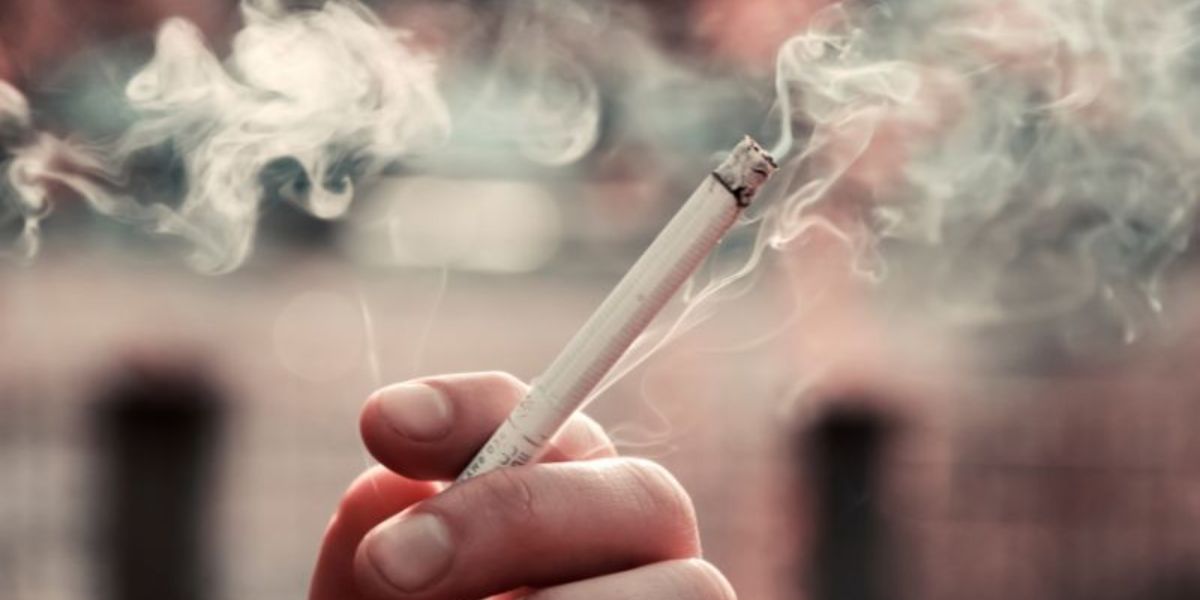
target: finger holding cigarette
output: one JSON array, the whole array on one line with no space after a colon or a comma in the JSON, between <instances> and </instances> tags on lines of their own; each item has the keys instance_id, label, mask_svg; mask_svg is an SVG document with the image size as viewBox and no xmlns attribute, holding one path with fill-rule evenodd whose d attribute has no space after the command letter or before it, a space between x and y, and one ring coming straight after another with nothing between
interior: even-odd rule
<instances>
[{"instance_id":1,"label":"finger holding cigarette","mask_svg":"<svg viewBox=\"0 0 1200 600\"><path fill-rule=\"evenodd\" d=\"M366 535L355 556L356 580L369 597L438 600L484 598L522 588L543 588L576 583L666 561L698 558L700 549L694 512L689 498L662 468L642 460L605 459L594 461L558 463L508 471L453 487L379 524Z\"/></svg>"},{"instance_id":2,"label":"finger holding cigarette","mask_svg":"<svg viewBox=\"0 0 1200 600\"><path fill-rule=\"evenodd\" d=\"M729 600L735 596L718 570L698 558L700 548L692 503L682 488L666 470L644 460L609 458L579 461L612 451L611 442L591 423L577 414L565 427L546 457L565 461L510 470L449 487L404 475L452 477L527 389L522 383L504 374L486 373L435 377L385 388L370 398L362 415L363 432L374 455L402 472L377 465L351 484L326 532L310 592L309 600L356 600L379 599L454 600L485 597L608 600L644 597L666 600ZM456 459L423 466L407 455L422 445ZM425 387L436 389L449 408L429 401ZM438 460L431 453L421 460ZM450 422L438 421L446 413Z\"/></svg>"},{"instance_id":3,"label":"finger holding cigarette","mask_svg":"<svg viewBox=\"0 0 1200 600\"><path fill-rule=\"evenodd\" d=\"M381 464L407 477L420 480L451 480L457 475L483 441L497 428L528 391L529 386L511 375L500 372L485 372L428 377L386 387L371 396L364 407L360 421L360 431L366 447ZM572 417L551 444L543 462L553 462L611 457L617 455L614 446L599 424L581 412Z\"/></svg>"}]
</instances>

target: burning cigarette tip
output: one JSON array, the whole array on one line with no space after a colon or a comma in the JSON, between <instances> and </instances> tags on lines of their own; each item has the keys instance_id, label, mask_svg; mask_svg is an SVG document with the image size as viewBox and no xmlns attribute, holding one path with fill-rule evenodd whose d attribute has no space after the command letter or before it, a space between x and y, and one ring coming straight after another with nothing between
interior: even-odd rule
<instances>
[{"instance_id":1,"label":"burning cigarette tip","mask_svg":"<svg viewBox=\"0 0 1200 600\"><path fill-rule=\"evenodd\" d=\"M749 206L758 190L778 167L775 159L754 140L747 135L733 150L729 156L713 171L713 175L737 200L738 205L742 207Z\"/></svg>"}]
</instances>

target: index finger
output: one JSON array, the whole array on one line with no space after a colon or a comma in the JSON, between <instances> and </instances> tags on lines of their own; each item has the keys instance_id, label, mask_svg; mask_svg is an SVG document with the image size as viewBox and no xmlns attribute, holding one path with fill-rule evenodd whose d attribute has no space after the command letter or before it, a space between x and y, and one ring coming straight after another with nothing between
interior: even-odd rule
<instances>
[{"instance_id":1,"label":"index finger","mask_svg":"<svg viewBox=\"0 0 1200 600\"><path fill-rule=\"evenodd\" d=\"M449 480L457 476L528 391L528 386L513 376L498 372L485 372L430 377L385 387L371 396L363 410L360 423L363 440L371 454L385 466L406 477L430 480ZM542 462L613 457L617 453L612 443L597 422L578 412L554 439Z\"/></svg>"}]
</instances>

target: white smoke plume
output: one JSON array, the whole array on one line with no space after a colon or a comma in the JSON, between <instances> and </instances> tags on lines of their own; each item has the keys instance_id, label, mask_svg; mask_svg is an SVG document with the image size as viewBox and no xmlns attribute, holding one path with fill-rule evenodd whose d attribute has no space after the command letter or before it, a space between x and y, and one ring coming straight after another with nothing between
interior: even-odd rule
<instances>
[{"instance_id":1,"label":"white smoke plume","mask_svg":"<svg viewBox=\"0 0 1200 600\"><path fill-rule=\"evenodd\" d=\"M28 105L24 97L7 83L0 81L0 149L4 154L4 176L0 180L0 225L5 231L6 235L4 253L25 261L37 253L39 223L48 208L44 192L31 179L45 159L39 159L38 145L34 138Z\"/></svg>"},{"instance_id":2,"label":"white smoke plume","mask_svg":"<svg viewBox=\"0 0 1200 600\"><path fill-rule=\"evenodd\" d=\"M97 153L78 143L37 130L25 97L8 83L0 80L0 229L4 236L0 243L0 256L23 263L31 260L39 251L41 222L52 212L52 198L55 186L68 191L106 212L118 214L123 212L116 202L98 182L114 177L111 169L97 158Z\"/></svg>"},{"instance_id":3,"label":"white smoke plume","mask_svg":"<svg viewBox=\"0 0 1200 600\"><path fill-rule=\"evenodd\" d=\"M473 143L511 149L528 161L551 167L559 167L578 161L593 149L599 139L602 108L596 77L582 56L590 54L597 40L609 40L621 30L622 24L605 19L596 3L582 3L575 0L515 0L495 5L494 34L486 37L487 56L477 56L477 78L465 94L468 98L455 108L456 120L463 124L461 130ZM625 55L629 49L606 48L606 56Z\"/></svg>"},{"instance_id":4,"label":"white smoke plume","mask_svg":"<svg viewBox=\"0 0 1200 600\"><path fill-rule=\"evenodd\" d=\"M930 309L967 325L1037 322L1079 312L1116 316L1126 341L1136 336L1138 324L1158 314L1161 272L1187 245L1195 218L1195 163L1200 156L1195 2L1180 0L1121 3L1104 0L930 0L831 6L779 50L776 77L779 173L751 219L759 235L743 268L691 282L683 314L668 331L682 332L712 312L704 307L749 285L766 250L785 246L814 227L833 232L856 250L861 273L926 290ZM176 19L161 27L154 59L128 84L128 98L140 116L112 156L116 164L145 150L169 144L183 161L186 195L177 207L157 198L126 199L112 192L120 178L83 150L33 131L25 101L7 86L0 92L6 165L3 213L6 230L17 230L16 252L27 257L36 249L37 223L47 210L46 185L54 180L73 188L98 209L192 241L194 265L214 273L236 268L250 251L263 194L263 171L283 161L299 169L284 190L294 202L321 218L343 214L352 196L351 176L377 172L393 160L432 148L448 135L450 118L438 92L431 62L355 0L331 0L317 10L288 11L268 0L244 1L245 24L227 57L219 60L192 25ZM507 134L531 160L554 165L575 161L596 144L601 106L594 77L567 50L597 19L573 3L522 0L505 9L489 82L483 86L469 127L513 127Z\"/></svg>"},{"instance_id":5,"label":"white smoke plume","mask_svg":"<svg viewBox=\"0 0 1200 600\"><path fill-rule=\"evenodd\" d=\"M181 235L195 244L192 264L208 272L225 272L240 265L252 247L263 192L262 171L278 161L289 161L303 171L283 192L304 209L321 218L334 218L345 212L353 195L351 176L372 175L399 158L433 148L448 135L449 117L437 89L431 62L407 46L404 35L387 27L355 0L331 0L319 10L288 11L270 2L244 2L245 27L234 37L231 55L223 62L216 57L191 23L177 19L166 22L158 34L155 58L127 85L128 99L141 116L121 142L120 154L125 156L164 144L170 144L184 161L187 193L177 211L157 224L160 231Z\"/></svg>"},{"instance_id":6,"label":"white smoke plume","mask_svg":"<svg viewBox=\"0 0 1200 600\"><path fill-rule=\"evenodd\" d=\"M66 187L99 212L151 231L183 237L192 247L190 262L199 270L216 274L239 267L251 250L265 189L266 169L284 163L292 167L290 179L276 191L319 218L335 218L346 211L353 195L352 177L370 177L398 159L433 148L449 135L449 116L436 87L432 62L409 47L404 33L390 29L357 0L329 0L321 9L290 11L270 0L246 0L242 5L245 26L234 38L230 55L222 61L209 49L197 28L181 18L168 21L158 31L154 58L128 82L127 98L139 117L113 148L86 148L35 130L26 100L12 87L0 81L0 141L5 175L0 193L0 227L16 233L7 253L28 261L39 247L39 223L51 212L51 185ZM125 166L141 152L167 147L182 160L185 194L182 200L130 196Z\"/></svg>"},{"instance_id":7,"label":"white smoke plume","mask_svg":"<svg viewBox=\"0 0 1200 600\"><path fill-rule=\"evenodd\" d=\"M1196 3L1164 0L1141 3L1064 0L1014 0L996 3L937 0L933 2L886 4L856 13L838 5L820 14L810 31L789 41L779 55L777 84L784 127L779 150L791 147L794 122L811 128L807 144L790 162L798 177L764 224L775 246L798 235L816 202L863 201L863 226L872 233L866 245L881 243L907 286L924 285L936 310L958 322L977 325L1055 320L1079 312L1116 318L1125 342L1137 336L1138 325L1161 311L1158 289L1163 271L1186 247L1194 226L1200 152L1200 107L1195 77L1200 73Z\"/></svg>"},{"instance_id":8,"label":"white smoke plume","mask_svg":"<svg viewBox=\"0 0 1200 600\"><path fill-rule=\"evenodd\" d=\"M1028 356L1032 344L1072 353L1102 345L1131 343L1160 320L1163 272L1186 250L1195 224L1200 175L1200 40L1198 4L1194 1L1018 0L979 3L969 0L928 0L831 6L815 15L806 31L788 40L778 54L776 76L779 173L757 201L757 215L743 226L758 237L734 272L709 272L691 281L667 326L644 335L597 391L602 391L672 339L700 323L752 285L768 250L785 248L814 229L835 235L854 250L856 272L889 288L930 316L970 330L1006 331Z\"/></svg>"}]
</instances>

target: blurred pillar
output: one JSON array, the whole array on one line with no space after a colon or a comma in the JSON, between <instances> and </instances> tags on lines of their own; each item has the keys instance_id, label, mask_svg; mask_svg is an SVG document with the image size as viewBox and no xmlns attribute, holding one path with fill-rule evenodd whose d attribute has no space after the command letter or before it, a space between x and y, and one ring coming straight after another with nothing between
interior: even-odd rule
<instances>
[{"instance_id":1,"label":"blurred pillar","mask_svg":"<svg viewBox=\"0 0 1200 600\"><path fill-rule=\"evenodd\" d=\"M107 600L198 600L215 597L215 566L211 554L214 528L212 520L220 436L225 416L224 397L212 379L190 361L138 361L125 365L100 391L92 423L99 445L99 482L97 563L100 569L101 597Z\"/></svg>"},{"instance_id":2,"label":"blurred pillar","mask_svg":"<svg viewBox=\"0 0 1200 600\"><path fill-rule=\"evenodd\" d=\"M1131 595L1129 600L1194 600L1200 597L1200 571L1192 565L1184 569L1173 572L1169 571L1162 574L1150 585L1148 590Z\"/></svg>"},{"instance_id":3,"label":"blurred pillar","mask_svg":"<svg viewBox=\"0 0 1200 600\"><path fill-rule=\"evenodd\" d=\"M810 547L800 554L811 562L802 568L810 596L816 600L892 600L898 596L889 539L883 514L880 480L881 465L889 433L889 421L869 410L842 408L838 405L863 403L859 402L834 402L832 409L803 433L797 448L799 463L805 471L801 493L811 499L808 519L813 533Z\"/></svg>"}]
</instances>

